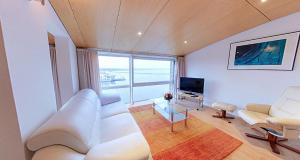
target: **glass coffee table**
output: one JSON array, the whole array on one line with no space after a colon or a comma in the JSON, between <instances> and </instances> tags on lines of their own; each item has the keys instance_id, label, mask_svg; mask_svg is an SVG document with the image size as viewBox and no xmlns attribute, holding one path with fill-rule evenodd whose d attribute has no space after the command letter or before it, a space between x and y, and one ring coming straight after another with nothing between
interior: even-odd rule
<instances>
[{"instance_id":1,"label":"glass coffee table","mask_svg":"<svg viewBox=\"0 0 300 160\"><path fill-rule=\"evenodd\" d=\"M166 100L163 97L161 98L154 99L152 107L153 107L153 114L156 114L156 112L160 113L164 118L170 122L171 122L171 131L173 132L174 130L173 125L174 127L174 123L182 121L184 121L186 127L187 125L188 115L188 111L192 109L189 108L184 106L185 105L179 104L175 101L177 100L171 100L170 102Z\"/></svg>"}]
</instances>

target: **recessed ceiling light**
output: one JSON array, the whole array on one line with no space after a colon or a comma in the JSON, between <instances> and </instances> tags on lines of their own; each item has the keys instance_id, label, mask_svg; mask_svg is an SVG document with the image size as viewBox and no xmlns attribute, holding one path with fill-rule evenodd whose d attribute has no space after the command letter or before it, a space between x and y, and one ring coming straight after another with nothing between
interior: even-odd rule
<instances>
[{"instance_id":1,"label":"recessed ceiling light","mask_svg":"<svg viewBox=\"0 0 300 160\"><path fill-rule=\"evenodd\" d=\"M139 36L143 35L141 34L143 33L139 31L137 34Z\"/></svg>"},{"instance_id":2,"label":"recessed ceiling light","mask_svg":"<svg viewBox=\"0 0 300 160\"><path fill-rule=\"evenodd\" d=\"M184 43L185 44L189 43L185 40Z\"/></svg>"},{"instance_id":3,"label":"recessed ceiling light","mask_svg":"<svg viewBox=\"0 0 300 160\"><path fill-rule=\"evenodd\" d=\"M261 3L263 3L267 2L267 0L261 0Z\"/></svg>"}]
</instances>

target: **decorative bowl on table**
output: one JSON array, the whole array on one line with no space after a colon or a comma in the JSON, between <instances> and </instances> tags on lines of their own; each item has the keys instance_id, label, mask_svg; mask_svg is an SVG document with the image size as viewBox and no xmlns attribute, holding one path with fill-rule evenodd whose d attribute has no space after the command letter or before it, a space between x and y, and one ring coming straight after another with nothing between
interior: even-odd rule
<instances>
[{"instance_id":1,"label":"decorative bowl on table","mask_svg":"<svg viewBox=\"0 0 300 160\"><path fill-rule=\"evenodd\" d=\"M164 94L164 99L170 101L173 97L172 93L168 93L170 92Z\"/></svg>"}]
</instances>

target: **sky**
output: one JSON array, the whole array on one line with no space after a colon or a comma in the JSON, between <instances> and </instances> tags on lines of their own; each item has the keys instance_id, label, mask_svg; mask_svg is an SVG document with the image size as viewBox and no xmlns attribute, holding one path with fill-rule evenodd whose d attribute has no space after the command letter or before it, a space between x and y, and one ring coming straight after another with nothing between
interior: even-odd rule
<instances>
[{"instance_id":1,"label":"sky","mask_svg":"<svg viewBox=\"0 0 300 160\"><path fill-rule=\"evenodd\" d=\"M115 68L113 69L119 68L123 68L121 69L128 68L129 70L129 58L127 57L116 57L104 56L100 56L98 57L99 61L99 67L102 68ZM134 59L134 66L135 68L146 69L160 69L164 68L169 69L170 67L170 61L164 61L150 60Z\"/></svg>"}]
</instances>

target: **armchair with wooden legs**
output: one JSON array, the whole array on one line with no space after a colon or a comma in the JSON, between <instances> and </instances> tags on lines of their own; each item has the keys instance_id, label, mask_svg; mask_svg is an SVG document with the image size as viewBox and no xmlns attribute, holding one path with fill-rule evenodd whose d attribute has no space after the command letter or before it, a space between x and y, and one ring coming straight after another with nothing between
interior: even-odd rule
<instances>
[{"instance_id":1,"label":"armchair with wooden legs","mask_svg":"<svg viewBox=\"0 0 300 160\"><path fill-rule=\"evenodd\" d=\"M280 152L277 146L280 146L300 154L300 149L294 148L281 142L290 139L295 139L300 138L300 86L296 86L294 87L288 87L280 98L272 105L252 104L248 104L245 110L238 111L238 115L253 128L265 131L266 135L264 136L260 136L252 134L246 133L246 136L257 139L267 141L269 142L273 152L280 154Z\"/></svg>"}]
</instances>

